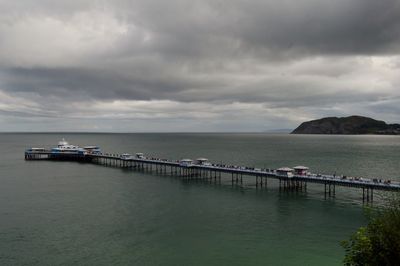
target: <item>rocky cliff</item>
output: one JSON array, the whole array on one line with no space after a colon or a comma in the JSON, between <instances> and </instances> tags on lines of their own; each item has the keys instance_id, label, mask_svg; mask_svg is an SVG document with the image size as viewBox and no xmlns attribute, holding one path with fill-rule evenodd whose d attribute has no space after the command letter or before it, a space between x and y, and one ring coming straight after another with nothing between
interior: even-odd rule
<instances>
[{"instance_id":1,"label":"rocky cliff","mask_svg":"<svg viewBox=\"0 0 400 266\"><path fill-rule=\"evenodd\" d=\"M375 120L371 118L360 116L350 116L348 117L329 117L316 120L309 121L303 123L292 132L292 134L379 134L400 135L400 124L388 124L383 121Z\"/></svg>"}]
</instances>

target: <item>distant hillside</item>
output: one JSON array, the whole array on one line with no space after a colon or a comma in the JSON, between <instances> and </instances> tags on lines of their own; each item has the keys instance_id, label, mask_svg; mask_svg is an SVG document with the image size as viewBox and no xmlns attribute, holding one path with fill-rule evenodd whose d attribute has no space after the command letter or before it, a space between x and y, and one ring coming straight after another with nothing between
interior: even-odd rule
<instances>
[{"instance_id":1,"label":"distant hillside","mask_svg":"<svg viewBox=\"0 0 400 266\"><path fill-rule=\"evenodd\" d=\"M348 117L330 117L304 122L298 127L294 130L293 130L291 134L377 134L400 135L400 124L388 124L383 121L375 120L371 118L360 116L350 116Z\"/></svg>"}]
</instances>

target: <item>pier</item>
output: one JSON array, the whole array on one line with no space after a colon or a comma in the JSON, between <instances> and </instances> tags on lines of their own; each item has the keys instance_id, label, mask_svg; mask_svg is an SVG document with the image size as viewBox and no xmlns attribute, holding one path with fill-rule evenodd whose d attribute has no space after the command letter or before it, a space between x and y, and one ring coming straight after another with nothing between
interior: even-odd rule
<instances>
[{"instance_id":1,"label":"pier","mask_svg":"<svg viewBox=\"0 0 400 266\"><path fill-rule=\"evenodd\" d=\"M156 158L147 158L141 152L134 155L126 154L113 154L101 153L98 147L94 146L90 146L83 148L66 144L68 148L63 149L57 148L49 150L41 148L30 148L25 151L25 160L52 160L75 161L91 163L106 166L124 168L139 171L151 172L173 176L188 180L199 179L221 181L221 175L229 176L233 184L243 184L243 178L253 179L256 187L268 187L268 179L274 179L279 181L279 190L292 191L301 191L306 190L308 183L318 184L324 187L324 196L334 197L336 193L336 186L358 188L362 190L362 200L368 202L373 202L374 190L383 191L400 191L400 182L380 179L358 178L321 174L314 174L308 171L308 167L300 166L289 168L269 169L211 163L205 158L199 158L194 161L187 159L183 159L174 161Z\"/></svg>"}]
</instances>

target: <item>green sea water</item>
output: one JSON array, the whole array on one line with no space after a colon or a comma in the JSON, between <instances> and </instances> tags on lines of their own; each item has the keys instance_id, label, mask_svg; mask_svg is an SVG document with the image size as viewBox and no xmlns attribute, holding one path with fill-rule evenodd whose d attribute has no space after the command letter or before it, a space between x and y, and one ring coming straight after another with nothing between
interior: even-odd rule
<instances>
[{"instance_id":1,"label":"green sea water","mask_svg":"<svg viewBox=\"0 0 400 266\"><path fill-rule=\"evenodd\" d=\"M206 157L213 162L272 168L284 166L307 165L313 172L345 174L351 176L380 177L400 180L400 136L336 136L249 134L56 134L0 134L0 144L2 148L0 155L0 265L340 265L344 254L339 243L366 222L359 189L336 188L336 198L324 198L323 187L309 184L307 192L280 192L275 181L269 181L267 189L256 189L253 178L246 179L243 185L232 185L230 177L224 176L221 183L182 180L178 178L75 162L24 161L23 152L26 147L52 147L63 137L74 145L99 145L106 153L142 152L149 156L172 159ZM374 197L379 203L379 193Z\"/></svg>"}]
</instances>

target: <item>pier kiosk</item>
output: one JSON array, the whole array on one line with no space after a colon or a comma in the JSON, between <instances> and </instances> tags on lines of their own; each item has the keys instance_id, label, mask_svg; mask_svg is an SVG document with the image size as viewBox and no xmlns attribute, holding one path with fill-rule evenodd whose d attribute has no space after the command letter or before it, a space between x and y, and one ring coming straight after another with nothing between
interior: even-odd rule
<instances>
[{"instance_id":1,"label":"pier kiosk","mask_svg":"<svg viewBox=\"0 0 400 266\"><path fill-rule=\"evenodd\" d=\"M197 165L210 166L211 164L207 158L198 158L197 157L196 162Z\"/></svg>"},{"instance_id":2,"label":"pier kiosk","mask_svg":"<svg viewBox=\"0 0 400 266\"><path fill-rule=\"evenodd\" d=\"M127 153L125 153L121 155L120 158L124 160L127 160L131 158L131 155Z\"/></svg>"},{"instance_id":3,"label":"pier kiosk","mask_svg":"<svg viewBox=\"0 0 400 266\"><path fill-rule=\"evenodd\" d=\"M294 170L295 175L303 176L307 176L309 173L309 168L305 166L297 166L293 168Z\"/></svg>"},{"instance_id":4,"label":"pier kiosk","mask_svg":"<svg viewBox=\"0 0 400 266\"><path fill-rule=\"evenodd\" d=\"M91 154L101 154L101 151L99 147L97 146L86 146L82 148L88 153Z\"/></svg>"},{"instance_id":5,"label":"pier kiosk","mask_svg":"<svg viewBox=\"0 0 400 266\"><path fill-rule=\"evenodd\" d=\"M179 166L188 167L193 165L193 160L189 159L181 159L179 163L181 165Z\"/></svg>"},{"instance_id":6,"label":"pier kiosk","mask_svg":"<svg viewBox=\"0 0 400 266\"><path fill-rule=\"evenodd\" d=\"M141 159L145 159L144 154L142 153L136 153L136 158Z\"/></svg>"},{"instance_id":7,"label":"pier kiosk","mask_svg":"<svg viewBox=\"0 0 400 266\"><path fill-rule=\"evenodd\" d=\"M283 177L292 178L294 176L293 172L294 174L294 169L287 167L281 167L283 168L278 168L276 171L277 175Z\"/></svg>"}]
</instances>

